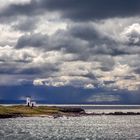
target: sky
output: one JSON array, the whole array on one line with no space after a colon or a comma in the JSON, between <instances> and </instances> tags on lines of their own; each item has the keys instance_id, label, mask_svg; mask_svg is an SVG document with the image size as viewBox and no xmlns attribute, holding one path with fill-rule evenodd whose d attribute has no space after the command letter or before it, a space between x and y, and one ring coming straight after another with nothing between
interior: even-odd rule
<instances>
[{"instance_id":1,"label":"sky","mask_svg":"<svg viewBox=\"0 0 140 140\"><path fill-rule=\"evenodd\" d=\"M1 0L0 9L0 104L4 100L23 100L27 96L31 95L33 99L47 103L73 103L96 104L140 104L140 0L5 0Z\"/></svg>"}]
</instances>

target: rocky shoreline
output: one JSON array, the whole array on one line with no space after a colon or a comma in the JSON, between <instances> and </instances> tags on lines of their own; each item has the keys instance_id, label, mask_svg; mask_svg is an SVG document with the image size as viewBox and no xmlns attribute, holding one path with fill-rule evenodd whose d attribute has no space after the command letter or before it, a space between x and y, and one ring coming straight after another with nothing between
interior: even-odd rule
<instances>
[{"instance_id":1,"label":"rocky shoreline","mask_svg":"<svg viewBox=\"0 0 140 140\"><path fill-rule=\"evenodd\" d=\"M102 112L104 113L86 113L86 115L140 115L140 112L114 112L106 113Z\"/></svg>"},{"instance_id":2,"label":"rocky shoreline","mask_svg":"<svg viewBox=\"0 0 140 140\"><path fill-rule=\"evenodd\" d=\"M86 113L84 109L80 108L68 107L52 107L42 106L31 108L30 106L30 108L26 106L0 106L0 119L9 118L26 117L51 117L56 118L65 116L68 117L76 117L85 116L106 115L140 115L140 112L120 112L100 113Z\"/></svg>"}]
</instances>

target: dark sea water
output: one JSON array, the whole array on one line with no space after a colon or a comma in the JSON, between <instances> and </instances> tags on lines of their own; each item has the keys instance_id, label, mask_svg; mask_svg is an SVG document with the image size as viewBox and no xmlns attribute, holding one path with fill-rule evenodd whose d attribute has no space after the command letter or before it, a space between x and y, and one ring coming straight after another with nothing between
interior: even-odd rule
<instances>
[{"instance_id":1,"label":"dark sea water","mask_svg":"<svg viewBox=\"0 0 140 140\"><path fill-rule=\"evenodd\" d=\"M0 119L0 140L140 140L140 116L107 116L101 115L103 116L94 116L72 117L62 117L54 119L53 117L42 117L44 118L38 117L21 118L5 119ZM97 111L106 111L111 112L109 111L113 111L117 110L113 108L110 109L108 108L103 109L96 107L98 108L94 109L89 108L86 111L92 112L96 110ZM138 107L134 109L126 108L122 109L117 108L122 111L132 110L139 111Z\"/></svg>"},{"instance_id":2,"label":"dark sea water","mask_svg":"<svg viewBox=\"0 0 140 140\"><path fill-rule=\"evenodd\" d=\"M55 119L46 117L44 118L38 118L40 117L32 118L26 118L6 119L0 120L0 140L135 140L135 139L139 140L140 138L140 117L138 116L96 116L92 117L91 116L87 117L72 117L68 118L64 117Z\"/></svg>"}]
</instances>

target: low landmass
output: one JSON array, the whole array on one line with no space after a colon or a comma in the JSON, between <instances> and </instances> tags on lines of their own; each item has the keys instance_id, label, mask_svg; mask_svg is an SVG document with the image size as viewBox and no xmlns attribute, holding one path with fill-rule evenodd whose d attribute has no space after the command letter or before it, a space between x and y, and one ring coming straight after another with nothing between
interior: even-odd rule
<instances>
[{"instance_id":1,"label":"low landmass","mask_svg":"<svg viewBox=\"0 0 140 140\"><path fill-rule=\"evenodd\" d=\"M0 118L6 118L23 117L24 117L43 116L41 117L46 116L53 116L54 118L64 116L77 116L83 114L85 114L85 111L81 108L64 107L59 107L51 106L53 107L44 106L30 107L22 105L18 105L14 106L0 106Z\"/></svg>"},{"instance_id":2,"label":"low landmass","mask_svg":"<svg viewBox=\"0 0 140 140\"><path fill-rule=\"evenodd\" d=\"M120 112L104 113L86 113L84 109L75 107L56 107L44 106L30 107L22 105L18 105L14 106L0 106L0 118L7 118L24 117L41 117L52 116L54 118L65 116L69 117L70 116L74 117L76 116L80 116L97 115L140 115L140 112Z\"/></svg>"}]
</instances>

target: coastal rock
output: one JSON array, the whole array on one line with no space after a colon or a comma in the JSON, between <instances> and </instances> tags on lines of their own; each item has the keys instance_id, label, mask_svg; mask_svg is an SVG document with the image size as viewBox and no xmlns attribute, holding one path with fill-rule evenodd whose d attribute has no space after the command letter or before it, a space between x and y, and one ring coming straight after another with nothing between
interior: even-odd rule
<instances>
[{"instance_id":1,"label":"coastal rock","mask_svg":"<svg viewBox=\"0 0 140 140\"><path fill-rule=\"evenodd\" d=\"M64 107L60 108L61 113L62 112L69 113L85 113L85 110L81 108L75 108L67 107Z\"/></svg>"}]
</instances>

